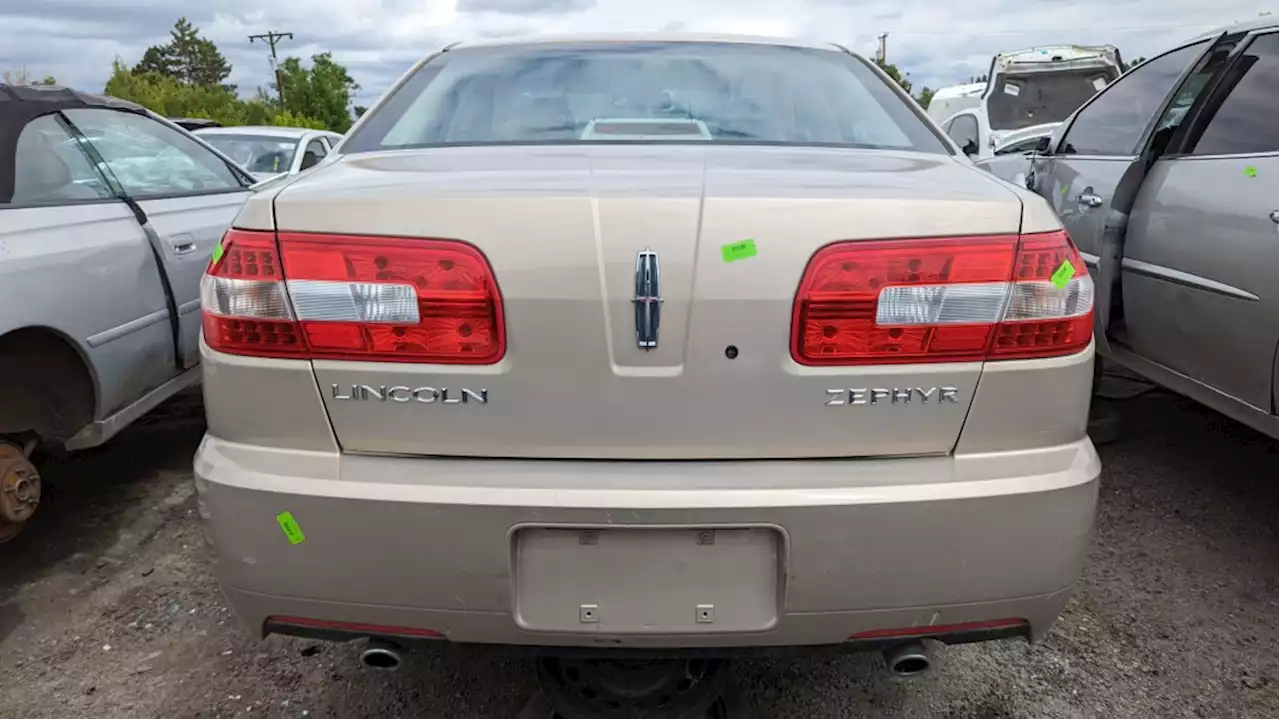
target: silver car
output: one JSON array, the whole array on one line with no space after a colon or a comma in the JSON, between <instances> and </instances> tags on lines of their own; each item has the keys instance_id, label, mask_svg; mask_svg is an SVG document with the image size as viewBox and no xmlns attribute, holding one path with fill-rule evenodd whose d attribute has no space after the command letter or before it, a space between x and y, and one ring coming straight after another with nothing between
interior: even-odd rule
<instances>
[{"instance_id":1,"label":"silver car","mask_svg":"<svg viewBox=\"0 0 1280 719\"><path fill-rule=\"evenodd\" d=\"M1278 281L1277 229L1280 164L1277 159L1277 26L1273 20L1233 26L1189 42L1138 65L1092 99L1056 130L1042 153L1028 163L1029 184L1051 203L1097 276L1099 351L1117 363L1272 436L1277 436L1276 380Z\"/></svg>"},{"instance_id":2,"label":"silver car","mask_svg":"<svg viewBox=\"0 0 1280 719\"><path fill-rule=\"evenodd\" d=\"M41 500L39 476L27 457L40 443L77 449L97 446L173 393L199 380L199 281L211 253L247 196L252 177L181 129L132 104L68 90L0 85L0 542L14 536Z\"/></svg>"},{"instance_id":3,"label":"silver car","mask_svg":"<svg viewBox=\"0 0 1280 719\"><path fill-rule=\"evenodd\" d=\"M1093 363L1091 279L1073 244L1044 200L975 168L876 65L837 46L733 38L654 35L456 45L415 65L346 136L335 159L251 197L203 279L206 434L194 461L199 500L227 600L252 633L372 639L364 661L389 668L414 641L540 646L544 687L564 716L636 716L667 701L705 707L716 686L713 658L753 647L821 646L884 650L891 671L912 675L930 666L922 643L1044 636L1068 599L1089 547L1100 464L1086 431ZM619 652L680 657L630 676L649 689L625 692L609 680L629 665L582 659Z\"/></svg>"},{"instance_id":4,"label":"silver car","mask_svg":"<svg viewBox=\"0 0 1280 719\"><path fill-rule=\"evenodd\" d=\"M319 164L342 138L341 134L323 130L268 126L203 127L194 131L197 136L237 162L261 181L299 172Z\"/></svg>"}]
</instances>

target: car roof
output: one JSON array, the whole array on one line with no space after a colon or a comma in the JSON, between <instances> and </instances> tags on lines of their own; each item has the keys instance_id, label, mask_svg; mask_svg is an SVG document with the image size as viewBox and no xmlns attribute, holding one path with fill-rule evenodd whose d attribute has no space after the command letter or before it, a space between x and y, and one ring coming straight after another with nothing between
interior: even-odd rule
<instances>
[{"instance_id":1,"label":"car roof","mask_svg":"<svg viewBox=\"0 0 1280 719\"><path fill-rule=\"evenodd\" d=\"M253 135L292 138L297 138L310 133L317 132L325 134L329 134L328 130L317 130L302 128L271 126L224 126L222 127L201 128L195 132L201 135L245 135L249 134Z\"/></svg>"},{"instance_id":2,"label":"car roof","mask_svg":"<svg viewBox=\"0 0 1280 719\"><path fill-rule=\"evenodd\" d=\"M659 32L611 33L567 34L496 38L455 43L451 48L501 47L554 44L647 43L723 43L765 45L830 50L840 49L836 44L792 38L730 34Z\"/></svg>"},{"instance_id":3,"label":"car roof","mask_svg":"<svg viewBox=\"0 0 1280 719\"><path fill-rule=\"evenodd\" d=\"M1192 38L1189 42L1194 42L1216 37L1227 32L1246 32L1277 27L1279 21L1273 16L1267 16L1222 26Z\"/></svg>"},{"instance_id":4,"label":"car roof","mask_svg":"<svg viewBox=\"0 0 1280 719\"><path fill-rule=\"evenodd\" d=\"M15 85L0 83L0 205L11 201L15 185L15 163L18 139L29 122L37 118L64 110L76 109L101 108L150 116L147 110L140 105L108 96L80 92L63 86L37 86Z\"/></svg>"}]
</instances>

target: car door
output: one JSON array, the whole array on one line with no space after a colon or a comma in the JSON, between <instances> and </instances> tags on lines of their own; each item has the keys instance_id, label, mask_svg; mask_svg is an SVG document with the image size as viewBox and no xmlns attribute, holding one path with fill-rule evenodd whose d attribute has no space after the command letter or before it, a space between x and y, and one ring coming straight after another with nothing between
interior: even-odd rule
<instances>
[{"instance_id":1,"label":"car door","mask_svg":"<svg viewBox=\"0 0 1280 719\"><path fill-rule=\"evenodd\" d=\"M160 269L134 215L86 155L62 116L51 113L29 120L18 134L11 165L0 166L0 189L0 334L29 326L55 331L73 343L90 365L97 392L93 419L104 419L177 374L169 312ZM82 428L68 427L70 433Z\"/></svg>"},{"instance_id":2,"label":"car door","mask_svg":"<svg viewBox=\"0 0 1280 719\"><path fill-rule=\"evenodd\" d=\"M956 116L948 123L946 131L948 135L967 156L976 157L979 153L981 147L980 142L978 121L975 115L971 113L963 113Z\"/></svg>"},{"instance_id":3,"label":"car door","mask_svg":"<svg viewBox=\"0 0 1280 719\"><path fill-rule=\"evenodd\" d=\"M1188 69L1206 50L1210 41L1206 40L1178 48L1146 62L1119 78L1084 105L1055 133L1051 154L1033 157L1033 184L1036 191L1053 205L1067 230L1090 265L1096 267L1105 215L1121 179L1138 158L1149 128Z\"/></svg>"},{"instance_id":4,"label":"car door","mask_svg":"<svg viewBox=\"0 0 1280 719\"><path fill-rule=\"evenodd\" d=\"M1139 356L1180 373L1263 414L1271 414L1273 364L1277 342L1278 256L1276 225L1280 170L1277 155L1278 84L1276 31L1271 30L1246 39L1187 115L1186 123L1167 151L1152 167L1136 199L1124 245L1122 280L1128 344Z\"/></svg>"},{"instance_id":5,"label":"car door","mask_svg":"<svg viewBox=\"0 0 1280 719\"><path fill-rule=\"evenodd\" d=\"M177 337L181 367L193 367L199 362L200 315L199 282L212 252L248 195L249 178L185 133L139 113L94 108L65 111L65 115L86 140L92 151L99 155L111 177L145 215L144 229L148 231L163 265L178 320Z\"/></svg>"}]
</instances>

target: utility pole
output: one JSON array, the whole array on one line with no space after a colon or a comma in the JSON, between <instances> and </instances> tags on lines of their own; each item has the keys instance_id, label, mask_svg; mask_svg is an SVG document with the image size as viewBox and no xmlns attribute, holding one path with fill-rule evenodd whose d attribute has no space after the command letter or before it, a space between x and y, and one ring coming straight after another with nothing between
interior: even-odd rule
<instances>
[{"instance_id":1,"label":"utility pole","mask_svg":"<svg viewBox=\"0 0 1280 719\"><path fill-rule=\"evenodd\" d=\"M888 33L884 32L878 35L879 45L878 58L881 65L887 64L887 54L886 49Z\"/></svg>"},{"instance_id":2,"label":"utility pole","mask_svg":"<svg viewBox=\"0 0 1280 719\"><path fill-rule=\"evenodd\" d=\"M249 36L249 40L251 44L257 40L262 40L268 44L270 49L270 58L271 64L276 80L279 99L282 109L284 105L284 90L276 52L276 46L283 39L293 40L293 33L279 33L272 31L268 31L267 33Z\"/></svg>"}]
</instances>

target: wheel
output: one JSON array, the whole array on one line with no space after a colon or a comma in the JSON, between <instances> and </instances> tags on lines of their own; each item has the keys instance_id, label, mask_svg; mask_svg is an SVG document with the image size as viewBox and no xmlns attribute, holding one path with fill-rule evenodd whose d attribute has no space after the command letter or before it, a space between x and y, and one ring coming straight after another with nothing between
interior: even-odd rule
<instances>
[{"instance_id":1,"label":"wheel","mask_svg":"<svg viewBox=\"0 0 1280 719\"><path fill-rule=\"evenodd\" d=\"M705 719L724 689L728 667L726 661L701 659L646 661L544 657L538 660L537 667L540 683L551 707L561 719Z\"/></svg>"}]
</instances>

